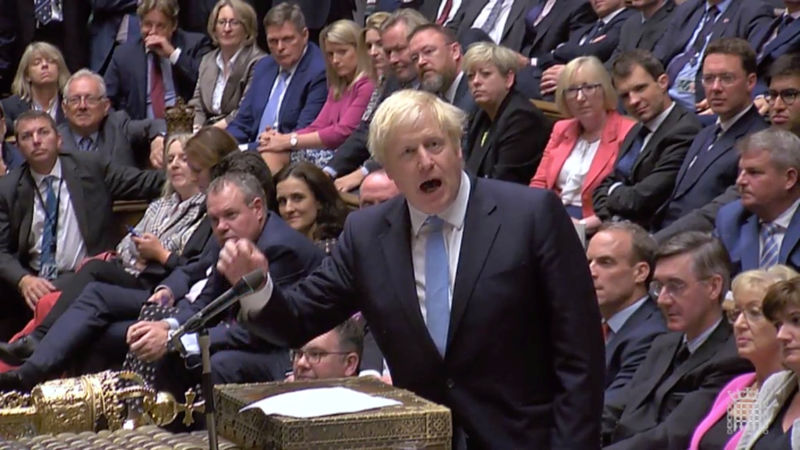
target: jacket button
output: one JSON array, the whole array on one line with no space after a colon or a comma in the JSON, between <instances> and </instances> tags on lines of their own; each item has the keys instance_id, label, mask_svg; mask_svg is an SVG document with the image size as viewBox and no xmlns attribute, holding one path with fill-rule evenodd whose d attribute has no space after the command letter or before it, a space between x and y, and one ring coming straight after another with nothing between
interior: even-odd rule
<instances>
[{"instance_id":1,"label":"jacket button","mask_svg":"<svg viewBox=\"0 0 800 450\"><path fill-rule=\"evenodd\" d=\"M446 386L448 389L452 389L456 386L455 385L454 381L450 378L449 377L446 381Z\"/></svg>"}]
</instances>

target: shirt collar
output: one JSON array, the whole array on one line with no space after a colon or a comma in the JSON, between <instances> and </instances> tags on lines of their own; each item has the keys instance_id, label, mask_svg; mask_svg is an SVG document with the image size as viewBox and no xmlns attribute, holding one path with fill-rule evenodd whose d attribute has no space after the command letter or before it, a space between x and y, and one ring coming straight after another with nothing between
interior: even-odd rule
<instances>
[{"instance_id":1,"label":"shirt collar","mask_svg":"<svg viewBox=\"0 0 800 450\"><path fill-rule=\"evenodd\" d=\"M452 104L454 102L457 90L460 82L463 76L463 71L459 71L453 81L444 94L444 96L448 103Z\"/></svg>"},{"instance_id":2,"label":"shirt collar","mask_svg":"<svg viewBox=\"0 0 800 450\"><path fill-rule=\"evenodd\" d=\"M42 183L45 177L50 176L55 176L59 181L62 177L62 173L60 159L58 157L51 171L47 174L41 174L31 169L30 172L32 176L37 187L41 186Z\"/></svg>"},{"instance_id":3,"label":"shirt collar","mask_svg":"<svg viewBox=\"0 0 800 450\"><path fill-rule=\"evenodd\" d=\"M795 213L797 209L800 204L800 199L797 199L794 203L777 217L771 223L779 226L781 230L787 230Z\"/></svg>"},{"instance_id":4,"label":"shirt collar","mask_svg":"<svg viewBox=\"0 0 800 450\"><path fill-rule=\"evenodd\" d=\"M799 19L800 17L800 10L794 13L790 14L787 13L789 12L784 12L784 13L782 16L782 17L788 15L792 17L794 19Z\"/></svg>"},{"instance_id":5,"label":"shirt collar","mask_svg":"<svg viewBox=\"0 0 800 450\"><path fill-rule=\"evenodd\" d=\"M222 51L219 51L216 57L216 62L217 66L221 72L224 71L224 62L222 56ZM244 47L240 47L234 54L230 59L228 63L231 67L233 65L238 57L242 51Z\"/></svg>"},{"instance_id":6,"label":"shirt collar","mask_svg":"<svg viewBox=\"0 0 800 450\"><path fill-rule=\"evenodd\" d=\"M658 115L652 119L648 122L644 124L650 131L650 133L654 133L659 128L666 118L672 111L675 107L676 103L672 100L672 104Z\"/></svg>"},{"instance_id":7,"label":"shirt collar","mask_svg":"<svg viewBox=\"0 0 800 450\"><path fill-rule=\"evenodd\" d=\"M726 121L722 121L718 116L716 124L720 126L723 133L726 132L730 128L754 106L751 104L738 113L732 118Z\"/></svg>"},{"instance_id":8,"label":"shirt collar","mask_svg":"<svg viewBox=\"0 0 800 450\"><path fill-rule=\"evenodd\" d=\"M688 350L689 350L690 354L694 354L696 350L704 344L710 336L720 323L722 320L721 316L715 323L704 331L699 335L690 341L687 341L687 338L685 334L683 336L683 341L686 345Z\"/></svg>"},{"instance_id":9,"label":"shirt collar","mask_svg":"<svg viewBox=\"0 0 800 450\"><path fill-rule=\"evenodd\" d=\"M283 72L287 73L287 76L292 76L296 70L300 63L304 57L308 49L308 45L307 44L304 48L300 58L297 61L291 68L287 69L283 69L283 68L279 66L279 73Z\"/></svg>"},{"instance_id":10,"label":"shirt collar","mask_svg":"<svg viewBox=\"0 0 800 450\"><path fill-rule=\"evenodd\" d=\"M650 298L646 295L630 305L619 311L606 321L611 331L616 334L633 314Z\"/></svg>"},{"instance_id":11,"label":"shirt collar","mask_svg":"<svg viewBox=\"0 0 800 450\"><path fill-rule=\"evenodd\" d=\"M452 204L447 207L443 212L436 215L455 229L461 229L464 223L469 195L471 188L469 177L462 170L459 189L456 197ZM428 216L428 215L417 209L407 202L409 211L413 235L417 237Z\"/></svg>"},{"instance_id":12,"label":"shirt collar","mask_svg":"<svg viewBox=\"0 0 800 450\"><path fill-rule=\"evenodd\" d=\"M627 8L622 8L618 9L608 14L604 17L600 19L603 23L603 25L607 25L611 20Z\"/></svg>"}]
</instances>

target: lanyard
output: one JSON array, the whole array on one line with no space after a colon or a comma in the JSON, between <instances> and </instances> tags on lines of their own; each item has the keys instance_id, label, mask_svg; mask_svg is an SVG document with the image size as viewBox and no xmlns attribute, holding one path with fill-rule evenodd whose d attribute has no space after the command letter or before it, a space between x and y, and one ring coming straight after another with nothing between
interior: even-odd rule
<instances>
[{"instance_id":1,"label":"lanyard","mask_svg":"<svg viewBox=\"0 0 800 450\"><path fill-rule=\"evenodd\" d=\"M53 249L55 255L57 247L58 225L59 217L60 201L61 189L63 181L63 178L59 177L59 180L57 188L56 207L55 216L53 220L56 232L56 237L53 241ZM39 201L45 216L45 223L49 219L46 205L44 200L41 194L40 189L31 175L31 179L33 182L35 188L36 196Z\"/></svg>"}]
</instances>

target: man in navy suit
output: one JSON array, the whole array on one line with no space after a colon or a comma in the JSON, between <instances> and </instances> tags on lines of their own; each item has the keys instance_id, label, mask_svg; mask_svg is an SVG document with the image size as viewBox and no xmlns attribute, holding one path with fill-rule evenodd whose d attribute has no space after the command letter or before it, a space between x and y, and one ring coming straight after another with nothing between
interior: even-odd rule
<instances>
[{"instance_id":1,"label":"man in navy suit","mask_svg":"<svg viewBox=\"0 0 800 450\"><path fill-rule=\"evenodd\" d=\"M613 62L620 54L636 49L652 51L664 35L665 30L675 10L676 6L674 0L641 0L629 2L628 8L637 10L640 14L632 14L621 26L619 44L608 62Z\"/></svg>"},{"instance_id":2,"label":"man in navy suit","mask_svg":"<svg viewBox=\"0 0 800 450\"><path fill-rule=\"evenodd\" d=\"M776 264L785 264L800 269L800 217L797 213L800 197L800 138L788 131L772 128L748 136L742 143L739 162L740 171L736 184L741 195L740 199L726 205L719 211L716 221L716 232L730 254L734 272L769 267Z\"/></svg>"},{"instance_id":3,"label":"man in navy suit","mask_svg":"<svg viewBox=\"0 0 800 450\"><path fill-rule=\"evenodd\" d=\"M756 82L755 54L747 42L739 38L723 38L708 45L703 62L702 76L711 109L718 117L716 123L703 128L697 135L691 145L680 169L669 202L660 209L659 216L654 222L654 227L660 230L685 214L708 203L735 182L738 171L738 155L734 148L736 141L748 134L766 128L767 124L752 104L751 95Z\"/></svg>"},{"instance_id":4,"label":"man in navy suit","mask_svg":"<svg viewBox=\"0 0 800 450\"><path fill-rule=\"evenodd\" d=\"M276 129L281 133L288 133L307 126L316 118L327 97L324 56L315 44L308 42L308 32L303 14L296 4L282 3L270 9L264 19L270 55L262 59L255 65L251 85L243 98L236 118L226 128L241 144L245 144L252 150L257 150L260 141L267 139L267 130Z\"/></svg>"},{"instance_id":5,"label":"man in navy suit","mask_svg":"<svg viewBox=\"0 0 800 450\"><path fill-rule=\"evenodd\" d=\"M268 281L264 289L242 300L242 317L255 332L271 341L296 347L361 310L387 360L394 384L449 407L453 413L455 448L598 448L604 368L600 317L583 251L569 219L554 193L493 180L469 178L465 173L460 146L464 113L427 92L403 90L383 101L370 126L370 149L403 194L382 204L351 213L335 249L318 270L291 290L281 290ZM245 240L227 242L216 267L230 280L236 281L255 268L267 269L267 259Z\"/></svg>"},{"instance_id":6,"label":"man in navy suit","mask_svg":"<svg viewBox=\"0 0 800 450\"><path fill-rule=\"evenodd\" d=\"M618 403L625 387L645 357L654 338L667 331L663 317L654 300L648 293L648 285L651 280L657 244L641 226L625 221L604 223L590 241L587 248L587 257L603 322L606 356L605 403Z\"/></svg>"},{"instance_id":7,"label":"man in navy suit","mask_svg":"<svg viewBox=\"0 0 800 450\"><path fill-rule=\"evenodd\" d=\"M794 0L784 0L785 12L778 17L768 26L762 28L761 33L754 38L754 49L757 55L758 75L758 82L755 90L756 96L755 103L763 114L769 107L765 98L767 87L766 80L769 75L770 67L780 56L789 53L794 53L800 50L800 19L800 1Z\"/></svg>"},{"instance_id":8,"label":"man in navy suit","mask_svg":"<svg viewBox=\"0 0 800 450\"><path fill-rule=\"evenodd\" d=\"M597 16L588 0L539 0L526 12L526 25L528 29L525 46L521 53L531 58L531 64L535 66L538 57L547 54L562 44L567 42L572 34L578 30L592 24L597 20Z\"/></svg>"},{"instance_id":9,"label":"man in navy suit","mask_svg":"<svg viewBox=\"0 0 800 450\"><path fill-rule=\"evenodd\" d=\"M761 0L689 0L676 8L664 34L669 38L662 39L654 49L654 53L664 64L670 79L670 96L689 111L709 109L710 105L706 101L706 92L701 81L702 72L701 67L706 48L711 41L727 37L738 37L747 40L752 47L756 47L755 38L773 19L773 9Z\"/></svg>"},{"instance_id":10,"label":"man in navy suit","mask_svg":"<svg viewBox=\"0 0 800 450\"><path fill-rule=\"evenodd\" d=\"M530 8L531 0L464 0L461 4L452 19L447 26L455 32L460 40L471 29L479 29L485 31L493 42L518 52L522 50L527 31L526 14Z\"/></svg>"}]
</instances>

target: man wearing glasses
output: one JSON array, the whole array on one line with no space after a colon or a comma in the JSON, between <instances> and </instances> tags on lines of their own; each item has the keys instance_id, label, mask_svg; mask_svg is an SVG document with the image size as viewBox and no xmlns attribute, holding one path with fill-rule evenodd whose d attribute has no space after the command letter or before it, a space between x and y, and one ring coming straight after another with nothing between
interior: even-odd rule
<instances>
[{"instance_id":1,"label":"man wearing glasses","mask_svg":"<svg viewBox=\"0 0 800 450\"><path fill-rule=\"evenodd\" d=\"M87 69L81 69L70 77L65 85L62 105L67 121L59 125L58 129L63 138L62 151L86 151L104 154L120 165L137 166L135 147L143 150L140 154L145 154L151 140L165 133L166 127L163 119L153 119L131 120L125 111L110 111L110 102L106 95L106 88L103 78Z\"/></svg>"},{"instance_id":2,"label":"man wearing glasses","mask_svg":"<svg viewBox=\"0 0 800 450\"><path fill-rule=\"evenodd\" d=\"M704 233L688 232L674 237L657 250L654 277L650 291L664 314L669 333L657 337L617 403L606 403L603 414L603 439L606 449L646 449L687 448L694 428L711 405L720 388L737 374L752 370L752 366L738 356L734 343L731 326L723 317L721 304L729 285L728 254L720 241Z\"/></svg>"},{"instance_id":3,"label":"man wearing glasses","mask_svg":"<svg viewBox=\"0 0 800 450\"><path fill-rule=\"evenodd\" d=\"M800 249L797 244L800 239L800 217L796 214L800 201L800 138L788 131L773 128L759 132L747 137L741 145L739 165L740 171L736 184L741 198L722 207L717 215L716 232L730 253L733 270L737 272L752 269L767 268L776 264L786 264L796 268L800 266Z\"/></svg>"},{"instance_id":4,"label":"man wearing glasses","mask_svg":"<svg viewBox=\"0 0 800 450\"><path fill-rule=\"evenodd\" d=\"M292 361L292 373L287 381L300 380L349 377L358 375L364 343L364 331L363 326L356 318L351 317L333 329L311 340L301 348L292 350L290 354Z\"/></svg>"},{"instance_id":5,"label":"man wearing glasses","mask_svg":"<svg viewBox=\"0 0 800 450\"><path fill-rule=\"evenodd\" d=\"M716 122L702 129L693 140L676 178L675 186L669 200L656 214L654 229L660 229L672 223L685 214L708 203L735 182L738 171L738 154L734 148L736 141L749 134L768 127L750 99L756 82L756 55L746 40L735 38L724 38L709 43L704 56L701 78L711 110L718 116Z\"/></svg>"}]
</instances>

